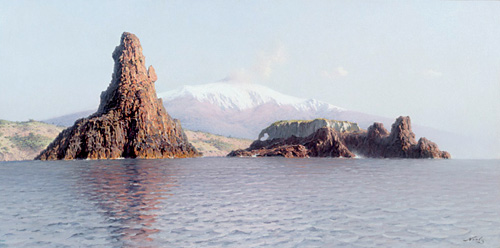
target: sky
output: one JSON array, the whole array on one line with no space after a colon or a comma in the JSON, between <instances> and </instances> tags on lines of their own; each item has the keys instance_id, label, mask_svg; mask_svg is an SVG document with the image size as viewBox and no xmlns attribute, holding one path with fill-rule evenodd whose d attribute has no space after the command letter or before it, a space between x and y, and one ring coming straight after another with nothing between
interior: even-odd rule
<instances>
[{"instance_id":1,"label":"sky","mask_svg":"<svg viewBox=\"0 0 500 248\"><path fill-rule=\"evenodd\" d=\"M121 33L127 31L136 34L141 41L147 65L154 65L158 78L156 85L157 93L186 85L210 83L226 78L261 84L286 94L304 98L314 98L348 109L393 118L402 115L411 115L413 123L470 136L474 135L490 139L500 152L500 1L291 1L287 0L257 1L25 1L0 0L0 119L20 121L31 119L41 120L85 110L95 109L98 105L100 93L109 85L113 68L112 52L119 43Z\"/></svg>"}]
</instances>

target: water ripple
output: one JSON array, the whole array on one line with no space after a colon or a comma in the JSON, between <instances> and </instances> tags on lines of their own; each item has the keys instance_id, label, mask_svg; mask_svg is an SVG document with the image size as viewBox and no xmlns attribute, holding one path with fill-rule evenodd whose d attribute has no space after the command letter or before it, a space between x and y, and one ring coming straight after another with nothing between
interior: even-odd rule
<instances>
[{"instance_id":1,"label":"water ripple","mask_svg":"<svg viewBox=\"0 0 500 248\"><path fill-rule=\"evenodd\" d=\"M207 158L201 159L159 160L69 161L0 163L0 247L285 247L498 247L500 243L500 164L498 160L460 160L442 161L438 160L304 159Z\"/></svg>"}]
</instances>

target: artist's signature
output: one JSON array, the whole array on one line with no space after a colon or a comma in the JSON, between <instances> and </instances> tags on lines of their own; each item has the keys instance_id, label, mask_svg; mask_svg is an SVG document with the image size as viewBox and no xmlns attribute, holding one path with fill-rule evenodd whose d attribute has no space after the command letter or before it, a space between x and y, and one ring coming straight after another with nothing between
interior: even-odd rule
<instances>
[{"instance_id":1,"label":"artist's signature","mask_svg":"<svg viewBox=\"0 0 500 248\"><path fill-rule=\"evenodd\" d=\"M467 239L462 240L465 242L475 242L481 244L485 243L484 242L484 240L482 236L481 237L477 236L474 236Z\"/></svg>"}]
</instances>

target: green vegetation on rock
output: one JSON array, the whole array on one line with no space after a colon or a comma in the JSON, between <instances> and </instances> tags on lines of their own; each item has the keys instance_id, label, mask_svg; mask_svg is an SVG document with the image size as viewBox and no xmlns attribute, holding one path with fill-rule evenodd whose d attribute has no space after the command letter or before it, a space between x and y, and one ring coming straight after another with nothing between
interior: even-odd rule
<instances>
[{"instance_id":1,"label":"green vegetation on rock","mask_svg":"<svg viewBox=\"0 0 500 248\"><path fill-rule=\"evenodd\" d=\"M23 122L16 122L4 120L0 120L0 161L11 160L31 160L43 149L61 132L63 128L48 124L31 120Z\"/></svg>"},{"instance_id":2,"label":"green vegetation on rock","mask_svg":"<svg viewBox=\"0 0 500 248\"><path fill-rule=\"evenodd\" d=\"M0 120L0 126L7 125L7 124L11 124L14 123L6 120Z\"/></svg>"},{"instance_id":3,"label":"green vegetation on rock","mask_svg":"<svg viewBox=\"0 0 500 248\"><path fill-rule=\"evenodd\" d=\"M7 138L20 149L25 149L40 150L44 148L49 145L52 140L52 138L44 136L30 132L27 136L18 136L20 135L16 134L13 136Z\"/></svg>"},{"instance_id":4,"label":"green vegetation on rock","mask_svg":"<svg viewBox=\"0 0 500 248\"><path fill-rule=\"evenodd\" d=\"M327 127L332 128L339 132L356 132L360 131L358 124L353 122L332 120L321 118L310 120L283 120L275 122L266 128L262 130L257 139L261 139L265 137L269 139L286 138L294 136L299 137L306 137L312 134L317 130L323 127Z\"/></svg>"},{"instance_id":5,"label":"green vegetation on rock","mask_svg":"<svg viewBox=\"0 0 500 248\"><path fill-rule=\"evenodd\" d=\"M211 144L215 147L221 150L232 150L230 149L234 146L232 144L225 142L224 142L220 140L211 138L211 139L208 140L207 143Z\"/></svg>"}]
</instances>

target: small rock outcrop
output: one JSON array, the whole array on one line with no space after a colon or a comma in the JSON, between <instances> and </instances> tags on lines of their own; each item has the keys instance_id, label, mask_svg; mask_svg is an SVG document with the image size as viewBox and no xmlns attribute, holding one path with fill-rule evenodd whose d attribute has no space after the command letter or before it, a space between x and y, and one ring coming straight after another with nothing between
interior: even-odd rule
<instances>
[{"instance_id":1,"label":"small rock outcrop","mask_svg":"<svg viewBox=\"0 0 500 248\"><path fill-rule=\"evenodd\" d=\"M188 141L183 131L179 121L170 117L162 104L162 100L157 98L154 82L158 79L152 65L146 70L145 61L139 39L133 34L125 32L122 36L120 45L115 48L112 56L115 62L114 69L111 82L106 91L102 92L100 104L98 111L88 117L77 120L73 126L61 132L51 144L35 158L40 160L85 159L144 158L148 159L165 158L177 158L201 156Z\"/></svg>"},{"instance_id":2,"label":"small rock outcrop","mask_svg":"<svg viewBox=\"0 0 500 248\"><path fill-rule=\"evenodd\" d=\"M421 138L418 142L415 139L415 135L412 131L410 118L400 116L392 126L391 132L388 132L381 123L375 123L366 130L353 131L339 131L331 127L324 127L320 128L310 135L306 137L298 137L293 135L287 138L282 138L268 139L264 141L258 140L254 141L248 149L233 151L227 156L272 156L295 157L341 157L352 158L357 154L364 157L377 158L451 158L450 154L445 151L440 151L437 145L425 138Z\"/></svg>"},{"instance_id":3,"label":"small rock outcrop","mask_svg":"<svg viewBox=\"0 0 500 248\"><path fill-rule=\"evenodd\" d=\"M307 137L315 132L321 128L325 127L329 127L334 129L339 132L354 132L361 131L357 123L343 121L331 120L318 118L313 120L287 121L277 121L261 131L258 137L259 141L266 137L266 140L270 140L280 138L285 138L293 136L300 137Z\"/></svg>"},{"instance_id":4,"label":"small rock outcrop","mask_svg":"<svg viewBox=\"0 0 500 248\"><path fill-rule=\"evenodd\" d=\"M440 151L436 144L423 137L418 140L418 143L415 139L415 134L412 132L410 116L403 117L397 118L391 129L390 134L384 127L382 123L375 123L369 127L367 132L363 132L355 134L344 134L344 142L350 149L356 153L366 157L379 158L451 158L451 155L445 151Z\"/></svg>"}]
</instances>

